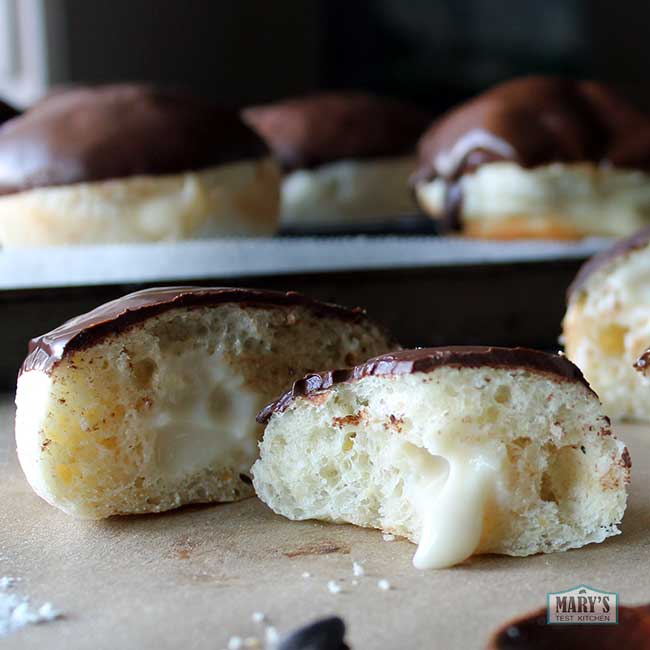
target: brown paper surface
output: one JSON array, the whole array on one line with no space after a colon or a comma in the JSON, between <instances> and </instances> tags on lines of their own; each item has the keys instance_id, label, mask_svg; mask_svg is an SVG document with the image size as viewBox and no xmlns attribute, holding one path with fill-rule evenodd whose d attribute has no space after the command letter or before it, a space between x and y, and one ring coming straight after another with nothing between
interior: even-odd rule
<instances>
[{"instance_id":1,"label":"brown paper surface","mask_svg":"<svg viewBox=\"0 0 650 650\"><path fill-rule=\"evenodd\" d=\"M14 590L30 596L35 606L49 600L66 615L62 620L25 628L0 641L0 647L20 649L210 649L226 648L230 635L261 636L261 626L250 619L254 611L264 612L281 632L333 612L342 616L348 625L348 638L353 650L483 648L492 630L514 616L545 605L547 592L564 590L583 583L602 590L618 592L623 605L650 602L650 425L622 425L616 428L619 436L628 444L633 460L633 481L622 534L604 543L569 552L523 558L483 556L448 570L421 572L410 565L415 546L405 541L384 542L380 532L348 526L283 520L254 498L235 504L186 508L161 515L115 518L100 522L77 521L46 504L31 491L18 466L13 444L13 409L9 395L0 400L0 574L21 578ZM367 574L353 586L352 561L363 562ZM339 580L344 590L335 596L327 591L328 580ZM387 578L393 587L388 591L379 590L377 580Z\"/></svg>"}]
</instances>

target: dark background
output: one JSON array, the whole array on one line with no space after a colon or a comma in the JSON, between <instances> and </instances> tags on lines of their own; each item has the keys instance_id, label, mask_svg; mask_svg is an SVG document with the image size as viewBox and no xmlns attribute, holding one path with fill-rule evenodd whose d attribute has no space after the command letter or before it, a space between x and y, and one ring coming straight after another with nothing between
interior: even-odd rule
<instances>
[{"instance_id":1,"label":"dark background","mask_svg":"<svg viewBox=\"0 0 650 650\"><path fill-rule=\"evenodd\" d=\"M50 10L58 12L57 23L64 25L66 65L56 82L103 82L130 79L184 85L226 104L239 106L322 88L361 88L413 99L438 111L509 76L531 73L547 73L605 79L622 87L650 107L645 85L650 57L650 2L564 0L292 0L57 0Z\"/></svg>"}]
</instances>

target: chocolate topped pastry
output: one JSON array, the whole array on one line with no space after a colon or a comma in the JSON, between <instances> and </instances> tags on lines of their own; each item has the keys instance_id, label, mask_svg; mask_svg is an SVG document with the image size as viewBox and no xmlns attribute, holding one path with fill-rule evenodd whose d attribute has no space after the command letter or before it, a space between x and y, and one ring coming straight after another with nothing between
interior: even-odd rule
<instances>
[{"instance_id":1,"label":"chocolate topped pastry","mask_svg":"<svg viewBox=\"0 0 650 650\"><path fill-rule=\"evenodd\" d=\"M650 421L650 387L642 374L635 372L634 365L640 354L650 346L650 228L646 228L628 238L620 241L587 262L581 269L568 291L568 305L563 324L563 336L567 355L579 366L600 397L608 413L615 418L630 418Z\"/></svg>"},{"instance_id":2,"label":"chocolate topped pastry","mask_svg":"<svg viewBox=\"0 0 650 650\"><path fill-rule=\"evenodd\" d=\"M40 496L71 515L99 519L113 514L159 512L188 503L235 500L253 494L248 470L256 458L259 429L254 414L298 375L334 364L359 363L372 355L396 348L391 339L362 312L312 300L299 294L232 288L168 287L137 292L103 305L34 340L18 378L16 436L19 461L31 485Z\"/></svg>"},{"instance_id":3,"label":"chocolate topped pastry","mask_svg":"<svg viewBox=\"0 0 650 650\"><path fill-rule=\"evenodd\" d=\"M420 165L413 179L420 204L436 219L446 220L448 226L471 235L500 238L532 237L573 238L591 234L626 235L646 223L650 200L650 119L607 86L596 82L546 77L527 77L502 84L453 110L435 122L419 142Z\"/></svg>"},{"instance_id":4,"label":"chocolate topped pastry","mask_svg":"<svg viewBox=\"0 0 650 650\"><path fill-rule=\"evenodd\" d=\"M432 348L421 348L401 350L370 359L362 365L348 369L335 370L312 374L294 383L292 389L260 412L258 419L261 423L267 422L273 412L285 410L296 397L314 395L339 383L354 381L370 376L388 376L431 372L441 366L475 368L486 366L494 368L526 368L532 371L552 374L558 379L580 382L589 387L579 369L564 356L552 355L528 348L508 348L485 346L447 346Z\"/></svg>"},{"instance_id":5,"label":"chocolate topped pastry","mask_svg":"<svg viewBox=\"0 0 650 650\"><path fill-rule=\"evenodd\" d=\"M281 292L258 289L185 287L180 286L145 289L104 304L89 312L68 321L54 330L31 340L29 344L29 353L21 368L21 373L33 370L49 373L66 355L94 344L105 338L158 314L173 309L212 306L228 303L276 306L302 306L317 316L357 322L366 320L365 312L359 308L350 309L337 305L314 300L296 292Z\"/></svg>"},{"instance_id":6,"label":"chocolate topped pastry","mask_svg":"<svg viewBox=\"0 0 650 650\"><path fill-rule=\"evenodd\" d=\"M249 108L243 112L244 119L264 138L287 173L283 190L283 219L287 222L303 223L307 220L350 220L394 216L415 211L405 182L415 165L414 157L416 141L429 123L429 115L414 106L391 99L357 92L324 93L289 99L274 104Z\"/></svg>"},{"instance_id":7,"label":"chocolate topped pastry","mask_svg":"<svg viewBox=\"0 0 650 650\"><path fill-rule=\"evenodd\" d=\"M0 129L0 195L0 243L6 245L174 239L217 234L251 234L274 231L278 204L279 174L263 141L232 112L177 91L136 84L123 84L59 91Z\"/></svg>"},{"instance_id":8,"label":"chocolate topped pastry","mask_svg":"<svg viewBox=\"0 0 650 650\"><path fill-rule=\"evenodd\" d=\"M258 421L267 423L259 457L252 470L256 492L274 511L291 519L320 519L338 523L347 522L403 536L419 545L413 561L419 569L448 567L482 552L521 556L577 548L616 535L625 508L631 461L625 446L612 435L609 420L579 370L564 357L521 348L449 347L400 351L379 356L353 368L312 374L295 383L293 389L259 413Z\"/></svg>"},{"instance_id":9,"label":"chocolate topped pastry","mask_svg":"<svg viewBox=\"0 0 650 650\"><path fill-rule=\"evenodd\" d=\"M575 650L581 648L592 650L650 650L650 604L633 607L620 606L618 612L618 624L596 624L592 625L578 624L547 624L547 610L544 608L502 626L493 636L487 646L488 650Z\"/></svg>"},{"instance_id":10,"label":"chocolate topped pastry","mask_svg":"<svg viewBox=\"0 0 650 650\"><path fill-rule=\"evenodd\" d=\"M56 94L7 126L0 133L0 193L17 192L39 187L97 181L135 176L164 175L205 169L223 164L264 157L268 150L260 138L241 121L236 114L179 92L142 85L124 84L66 91Z\"/></svg>"}]
</instances>

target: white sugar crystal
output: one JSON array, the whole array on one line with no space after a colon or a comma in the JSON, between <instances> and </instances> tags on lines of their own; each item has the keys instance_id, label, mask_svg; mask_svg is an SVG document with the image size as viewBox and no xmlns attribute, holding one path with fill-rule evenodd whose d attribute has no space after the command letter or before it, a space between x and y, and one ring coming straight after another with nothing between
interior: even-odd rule
<instances>
[{"instance_id":1,"label":"white sugar crystal","mask_svg":"<svg viewBox=\"0 0 650 650\"><path fill-rule=\"evenodd\" d=\"M352 566L353 574L356 577L361 577L365 575L365 570L361 563L355 561Z\"/></svg>"},{"instance_id":2,"label":"white sugar crystal","mask_svg":"<svg viewBox=\"0 0 650 650\"><path fill-rule=\"evenodd\" d=\"M10 634L28 625L42 623L54 620L62 616L61 612L57 610L48 602L36 609L31 608L28 598L15 593L8 593L4 590L16 583L16 579L8 577L0 578L3 586L0 592L0 637Z\"/></svg>"},{"instance_id":3,"label":"white sugar crystal","mask_svg":"<svg viewBox=\"0 0 650 650\"><path fill-rule=\"evenodd\" d=\"M328 591L333 594L339 594L342 590L341 584L334 580L330 580L327 584Z\"/></svg>"},{"instance_id":4,"label":"white sugar crystal","mask_svg":"<svg viewBox=\"0 0 650 650\"><path fill-rule=\"evenodd\" d=\"M244 647L247 648L261 648L261 643L259 639L255 637L249 637L244 640Z\"/></svg>"},{"instance_id":5,"label":"white sugar crystal","mask_svg":"<svg viewBox=\"0 0 650 650\"><path fill-rule=\"evenodd\" d=\"M377 583L378 588L384 591L387 591L391 589L391 583L386 579L380 579Z\"/></svg>"},{"instance_id":6,"label":"white sugar crystal","mask_svg":"<svg viewBox=\"0 0 650 650\"><path fill-rule=\"evenodd\" d=\"M306 571L302 573L302 578L310 578L312 574Z\"/></svg>"},{"instance_id":7,"label":"white sugar crystal","mask_svg":"<svg viewBox=\"0 0 650 650\"><path fill-rule=\"evenodd\" d=\"M266 644L272 647L279 642L280 636L276 628L272 626L268 626L265 631L265 640Z\"/></svg>"},{"instance_id":8,"label":"white sugar crystal","mask_svg":"<svg viewBox=\"0 0 650 650\"><path fill-rule=\"evenodd\" d=\"M252 614L252 620L257 623L261 623L265 622L267 618L265 614L262 612L257 611Z\"/></svg>"},{"instance_id":9,"label":"white sugar crystal","mask_svg":"<svg viewBox=\"0 0 650 650\"><path fill-rule=\"evenodd\" d=\"M229 639L227 649L230 650L241 650L243 647L243 641L241 637L237 636L233 636Z\"/></svg>"},{"instance_id":10,"label":"white sugar crystal","mask_svg":"<svg viewBox=\"0 0 650 650\"><path fill-rule=\"evenodd\" d=\"M395 535L387 533L386 533L384 534L383 535L383 540L387 542L390 542L395 540L396 539Z\"/></svg>"}]
</instances>

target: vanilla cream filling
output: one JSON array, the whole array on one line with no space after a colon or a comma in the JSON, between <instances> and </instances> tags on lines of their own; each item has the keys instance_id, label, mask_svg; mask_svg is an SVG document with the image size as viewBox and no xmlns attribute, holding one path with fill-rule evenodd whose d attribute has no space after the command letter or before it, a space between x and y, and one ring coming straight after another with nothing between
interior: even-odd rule
<instances>
[{"instance_id":1,"label":"vanilla cream filling","mask_svg":"<svg viewBox=\"0 0 650 650\"><path fill-rule=\"evenodd\" d=\"M164 370L165 384L162 392L167 399L160 400L143 426L150 431L155 442L155 461L162 476L171 481L178 480L217 463L221 466L248 471L251 458L256 454L254 413L259 409L259 399L243 386L243 377L229 370L227 362L217 354L209 356L199 351L166 361ZM242 458L247 460L242 466Z\"/></svg>"},{"instance_id":2,"label":"vanilla cream filling","mask_svg":"<svg viewBox=\"0 0 650 650\"><path fill-rule=\"evenodd\" d=\"M474 447L446 446L434 453L406 442L401 449L402 458L400 465L408 464L408 475L413 477L406 487L405 496L410 501L421 524L418 547L413 559L414 566L419 569L434 569L450 567L463 561L475 553L481 541L487 501L497 490L498 462L494 454Z\"/></svg>"},{"instance_id":3,"label":"vanilla cream filling","mask_svg":"<svg viewBox=\"0 0 650 650\"><path fill-rule=\"evenodd\" d=\"M558 163L527 169L511 162L495 162L481 166L473 172L465 175L459 180L462 191L462 218L467 221L498 221L514 217L521 217L545 219L554 218L573 226L580 231L605 236L616 236L631 233L650 222L650 176L641 171L599 167L588 163L565 164ZM439 216L443 211L447 182L439 177L429 182L418 185L416 189L418 200L429 212Z\"/></svg>"}]
</instances>

